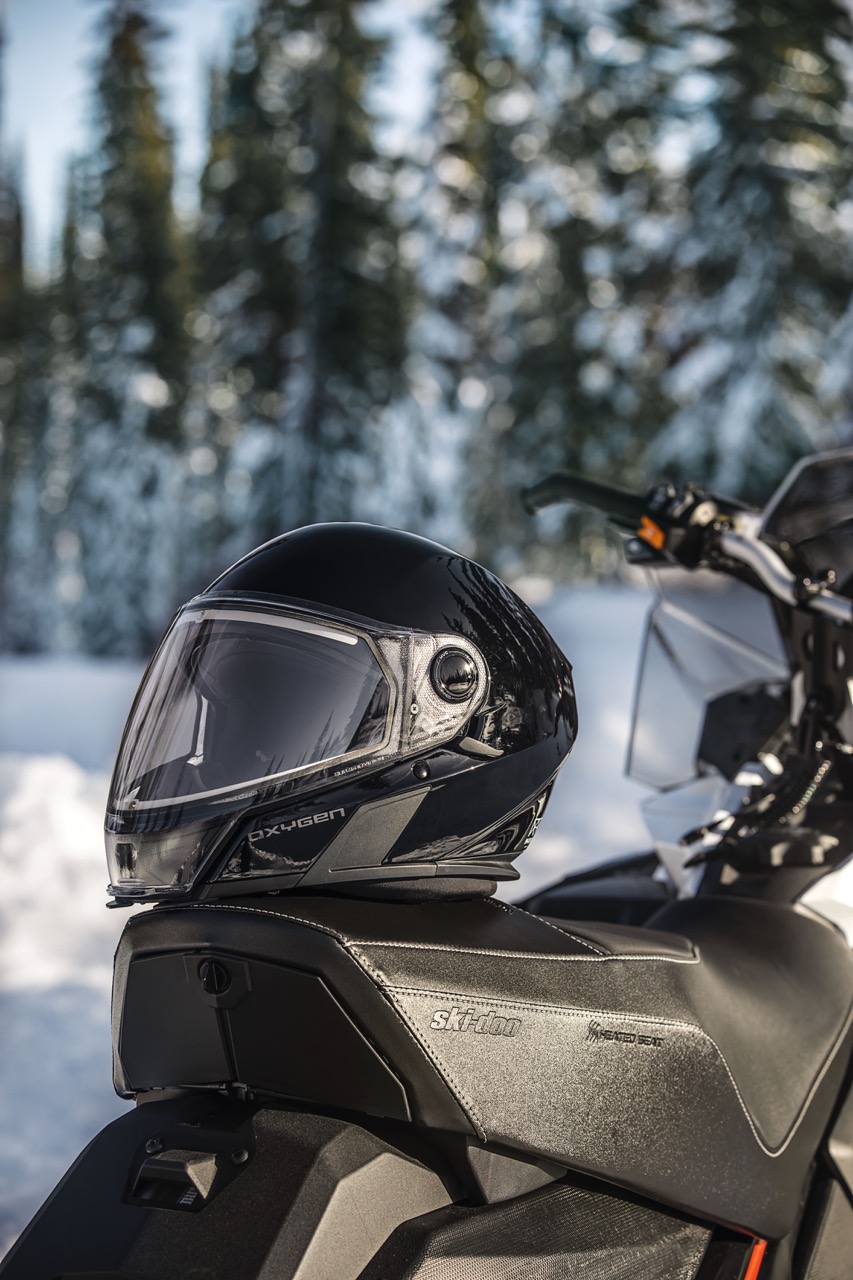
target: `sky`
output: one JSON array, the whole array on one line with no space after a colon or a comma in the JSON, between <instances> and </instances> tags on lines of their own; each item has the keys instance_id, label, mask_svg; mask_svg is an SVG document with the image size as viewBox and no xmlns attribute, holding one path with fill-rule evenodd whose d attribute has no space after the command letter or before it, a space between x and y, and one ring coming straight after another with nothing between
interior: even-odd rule
<instances>
[{"instance_id":1,"label":"sky","mask_svg":"<svg viewBox=\"0 0 853 1280\"><path fill-rule=\"evenodd\" d=\"M67 159L86 148L91 100L90 63L99 46L95 28L103 4L96 0L0 0L0 13L6 16L6 42L2 70L1 144L11 155L21 155L26 226L25 256L30 271L41 276L49 268L61 225ZM189 214L196 206L197 179L205 162L207 67L227 60L233 33L243 17L255 10L253 0L161 0L158 12L172 36L161 45L158 81L163 91L163 109L176 134L176 207ZM422 124L430 62L427 40L417 29L417 18L432 0L379 0L365 12L365 26L394 38L388 76L377 92L374 108L385 118L386 143L394 148Z\"/></svg>"},{"instance_id":2,"label":"sky","mask_svg":"<svg viewBox=\"0 0 853 1280\"><path fill-rule=\"evenodd\" d=\"M6 0L6 44L3 67L2 135L5 148L22 156L24 200L27 217L27 257L30 267L39 272L47 269L61 222L66 161L87 146L90 105L89 63L99 45L94 30L101 7L95 0ZM175 196L181 209L192 209L194 180L204 163L205 135L206 69L210 62L225 60L237 19L248 7L245 0L162 0L160 17L172 31L172 39L162 45L162 84L165 111L177 134L176 170L182 176Z\"/></svg>"}]
</instances>

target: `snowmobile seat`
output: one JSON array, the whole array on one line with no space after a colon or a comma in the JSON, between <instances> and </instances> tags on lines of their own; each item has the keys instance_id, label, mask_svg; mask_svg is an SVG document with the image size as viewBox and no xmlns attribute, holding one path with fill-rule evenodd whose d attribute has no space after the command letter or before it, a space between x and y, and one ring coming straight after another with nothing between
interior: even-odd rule
<instances>
[{"instance_id":1,"label":"snowmobile seat","mask_svg":"<svg viewBox=\"0 0 853 1280\"><path fill-rule=\"evenodd\" d=\"M774 1238L789 1232L797 1215L800 1189L827 1126L850 1056L853 1015L853 959L843 936L804 909L726 897L671 903L653 917L651 928L550 922L494 900L411 904L288 895L160 907L129 920L117 955L114 1038L117 1088L127 1096L157 1088L243 1086L254 1093L394 1117L433 1129L475 1135L480 1141L587 1173L684 1210Z\"/></svg>"}]
</instances>

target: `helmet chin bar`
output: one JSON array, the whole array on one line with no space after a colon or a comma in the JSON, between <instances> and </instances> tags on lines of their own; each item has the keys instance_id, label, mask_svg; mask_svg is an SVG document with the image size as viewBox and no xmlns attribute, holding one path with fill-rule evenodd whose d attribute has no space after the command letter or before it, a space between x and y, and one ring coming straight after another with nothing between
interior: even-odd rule
<instances>
[{"instance_id":1,"label":"helmet chin bar","mask_svg":"<svg viewBox=\"0 0 853 1280\"><path fill-rule=\"evenodd\" d=\"M499 816L493 826L469 832L462 848L450 840L427 842L423 835L434 824L428 813L431 791L427 786L364 803L352 810L333 838L305 868L297 871L287 853L287 839L300 830L293 818L275 821L250 834L259 837L267 832L267 870L248 873L238 851L216 879L203 888L203 896L222 896L298 888L347 894L354 885L362 896L380 882L387 887L383 897L394 897L393 885L399 885L404 896L409 896L409 881L448 881L443 890L436 883L429 896L457 893L453 885L473 880L480 881L480 891L468 887L463 896L489 896L496 881L518 880L519 874L512 864L534 836L550 792L550 784L537 796L525 799L510 816ZM464 799L467 779L462 775L457 783ZM444 790L452 791L455 780L449 780ZM276 855L275 840L281 841Z\"/></svg>"}]
</instances>

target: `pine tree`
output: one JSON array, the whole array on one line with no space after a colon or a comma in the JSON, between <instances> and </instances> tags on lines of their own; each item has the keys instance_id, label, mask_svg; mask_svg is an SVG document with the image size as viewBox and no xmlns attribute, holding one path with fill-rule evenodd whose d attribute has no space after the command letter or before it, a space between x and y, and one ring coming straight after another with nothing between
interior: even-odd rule
<instances>
[{"instance_id":1,"label":"pine tree","mask_svg":"<svg viewBox=\"0 0 853 1280\"><path fill-rule=\"evenodd\" d=\"M208 336L205 446L224 461L225 502L245 539L269 536L292 524L368 512L381 468L383 423L399 392L404 351L396 229L388 214L391 168L375 149L373 120L365 107L366 85L383 53L382 43L360 30L354 0L314 0L296 7L281 0L262 0L253 27L238 38L230 67L213 94L211 157L203 181L200 274L205 300L195 325ZM205 413L200 409L195 423L201 432Z\"/></svg>"},{"instance_id":2,"label":"pine tree","mask_svg":"<svg viewBox=\"0 0 853 1280\"><path fill-rule=\"evenodd\" d=\"M97 264L95 278L104 291L99 300L107 305L101 318L101 346L132 355L150 374L146 433L152 438L178 442L178 408L185 392L185 362L188 342L184 324L186 301L179 240L172 205L173 165L171 136L162 119L151 69L154 47L166 34L153 15L154 0L111 0L100 25L108 47L98 67L96 95L100 133L96 163L97 181L96 226L92 226L91 260Z\"/></svg>"},{"instance_id":3,"label":"pine tree","mask_svg":"<svg viewBox=\"0 0 853 1280\"><path fill-rule=\"evenodd\" d=\"M425 14L422 24L438 53L430 117L422 144L403 166L398 182L408 229L402 243L417 277L418 295L409 336L408 376L419 414L413 446L418 455L419 501L411 515L429 532L456 545L471 537L466 473L480 470L481 427L492 397L492 299L501 274L498 258L498 207L503 174L499 125L489 116L493 80L503 83L508 64L495 57L488 17L480 0L445 0Z\"/></svg>"},{"instance_id":4,"label":"pine tree","mask_svg":"<svg viewBox=\"0 0 853 1280\"><path fill-rule=\"evenodd\" d=\"M706 145L692 148L685 177L689 199L689 226L673 257L674 286L667 299L659 337L670 367L666 385L678 408L651 452L651 464L675 475L688 476L749 499L763 500L797 457L835 441L831 409L818 399L828 335L847 304L852 277L836 208L851 179L850 134L843 115L847 91L844 72L850 61L850 21L844 8L832 0L791 0L783 9L719 0L702 11L702 30L684 23L679 36L689 58L690 47L713 33L717 55L697 87L695 71L685 69L680 100L700 99L693 111L705 120Z\"/></svg>"},{"instance_id":5,"label":"pine tree","mask_svg":"<svg viewBox=\"0 0 853 1280\"><path fill-rule=\"evenodd\" d=\"M209 560L222 543L232 556L279 532L294 520L293 448L283 432L284 388L300 341L302 227L309 207L304 178L311 159L305 140L309 124L304 71L312 65L312 38L303 28L304 16L277 0L261 0L252 24L237 36L228 69L211 71L209 109L209 157L201 183L201 217L197 238L197 290L200 308L191 321L196 340L194 374L195 392L186 422L199 464L218 480L216 497L204 474L197 478L191 506L200 536L195 540Z\"/></svg>"},{"instance_id":6,"label":"pine tree","mask_svg":"<svg viewBox=\"0 0 853 1280\"><path fill-rule=\"evenodd\" d=\"M179 475L175 464L184 387L187 338L183 323L184 300L178 241L171 201L172 142L162 120L152 75L153 47L163 34L146 0L111 0L100 25L106 48L96 67L97 147L78 167L73 190L74 206L66 231L66 261L62 285L82 371L75 417L79 440L67 529L79 540L79 567L86 589L76 608L76 622L84 647L95 653L133 654L147 650L167 617L175 588L172 582Z\"/></svg>"},{"instance_id":7,"label":"pine tree","mask_svg":"<svg viewBox=\"0 0 853 1280\"><path fill-rule=\"evenodd\" d=\"M500 203L501 260L506 276L500 290L495 351L503 367L498 374L507 398L484 422L498 463L491 488L476 505L479 552L510 573L526 562L551 567L555 552L542 528L524 516L517 496L519 488L560 465L622 482L636 481L643 450L660 408L655 359L647 341L648 314L660 271L660 245L672 237L672 217L663 200L652 145L666 98L667 78L659 56L660 37L652 20L656 6L642 4L592 5L566 0L545 0L537 7L539 26L516 62L506 89L494 96L491 112L506 123L513 166ZM614 553L597 525L576 514L550 528L550 535L562 541L567 530L573 535L563 561L598 570L610 566Z\"/></svg>"},{"instance_id":8,"label":"pine tree","mask_svg":"<svg viewBox=\"0 0 853 1280\"><path fill-rule=\"evenodd\" d=\"M23 359L29 301L23 273L23 216L16 168L7 155L0 135L0 633L7 644L15 642L11 614L15 606L10 596L10 574L19 557L14 522L22 517L17 489L32 464L32 444L21 408L23 381ZM0 58L3 52L4 32L0 17Z\"/></svg>"},{"instance_id":9,"label":"pine tree","mask_svg":"<svg viewBox=\"0 0 853 1280\"><path fill-rule=\"evenodd\" d=\"M19 192L19 182L14 167L0 158L0 416L4 424L4 454L8 450L9 475L13 474L18 416L16 405L20 390L20 366L21 346L26 324L27 297L23 269L23 216Z\"/></svg>"},{"instance_id":10,"label":"pine tree","mask_svg":"<svg viewBox=\"0 0 853 1280\"><path fill-rule=\"evenodd\" d=\"M58 526L67 505L72 477L72 462L69 447L73 434L64 416L68 408L55 367L56 336L61 324L57 317L54 288L49 284L27 289L26 327L22 346L18 412L25 439L8 510L8 540L9 560L6 578L7 595L3 619L6 645L16 650L28 652L70 647L57 607L61 598L58 592L69 590L69 579L57 573Z\"/></svg>"},{"instance_id":11,"label":"pine tree","mask_svg":"<svg viewBox=\"0 0 853 1280\"><path fill-rule=\"evenodd\" d=\"M72 161L68 170L60 262L57 277L32 294L27 332L22 410L32 430L32 462L25 484L27 515L17 536L29 542L27 580L20 583L15 621L19 632L31 638L34 647L55 651L75 651L81 647L80 608L86 585L81 569L82 542L75 526L81 514L73 490L85 437L87 398L91 361L84 349L81 307L81 283L75 272L88 264L78 253L80 166ZM34 576L40 585L36 600L31 588Z\"/></svg>"},{"instance_id":12,"label":"pine tree","mask_svg":"<svg viewBox=\"0 0 853 1280\"><path fill-rule=\"evenodd\" d=\"M278 398L288 366L286 342L294 327L297 285L288 239L296 232L305 203L300 190L299 170L306 161L299 151L301 129L298 79L286 56L288 37L283 4L264 0L252 29L238 35L227 72L210 72L209 126L210 150L201 185L201 217L197 238L198 289L214 315L228 315L230 330L222 352L234 369L246 370L244 382L250 412L271 421L277 418ZM218 325L201 323L202 337ZM273 82L272 76L277 70L284 83Z\"/></svg>"},{"instance_id":13,"label":"pine tree","mask_svg":"<svg viewBox=\"0 0 853 1280\"><path fill-rule=\"evenodd\" d=\"M381 471L383 410L393 403L401 388L400 373L405 355L405 319L400 305L404 290L400 272L397 229L389 215L390 170L374 143L374 122L367 108L367 80L381 57L384 43L360 30L354 0L319 0L305 7L318 53L310 85L311 129L306 141L313 163L307 182L310 204L303 273L306 355L303 369L296 369L290 385L290 422L304 449L300 488L301 519L342 518L370 514L380 517L372 490Z\"/></svg>"}]
</instances>

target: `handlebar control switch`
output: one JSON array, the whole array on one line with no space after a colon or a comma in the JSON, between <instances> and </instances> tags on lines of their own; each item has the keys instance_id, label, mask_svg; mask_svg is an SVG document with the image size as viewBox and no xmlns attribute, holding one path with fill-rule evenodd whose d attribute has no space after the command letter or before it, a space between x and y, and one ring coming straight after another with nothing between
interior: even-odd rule
<instances>
[{"instance_id":1,"label":"handlebar control switch","mask_svg":"<svg viewBox=\"0 0 853 1280\"><path fill-rule=\"evenodd\" d=\"M709 499L705 499L697 504L689 515L689 524L695 526L706 527L713 524L717 520L719 513L719 509L716 503Z\"/></svg>"},{"instance_id":2,"label":"handlebar control switch","mask_svg":"<svg viewBox=\"0 0 853 1280\"><path fill-rule=\"evenodd\" d=\"M660 558L678 562L694 568L703 560L706 549L705 530L716 528L720 515L719 504L694 485L688 484L679 488L670 482L664 482L651 489L645 501L645 509L636 532L636 540L652 548ZM636 564L640 558L629 554L629 558Z\"/></svg>"},{"instance_id":3,"label":"handlebar control switch","mask_svg":"<svg viewBox=\"0 0 853 1280\"><path fill-rule=\"evenodd\" d=\"M654 551L663 552L666 545L667 537L663 528L647 515L642 515L636 539L649 545Z\"/></svg>"},{"instance_id":4,"label":"handlebar control switch","mask_svg":"<svg viewBox=\"0 0 853 1280\"><path fill-rule=\"evenodd\" d=\"M680 495L679 491L673 483L666 482L654 486L647 495L645 503L647 511L657 515L666 515L669 519L673 514L675 506L678 502Z\"/></svg>"},{"instance_id":5,"label":"handlebar control switch","mask_svg":"<svg viewBox=\"0 0 853 1280\"><path fill-rule=\"evenodd\" d=\"M834 569L827 568L811 576L806 576L801 579L800 585L804 596L816 595L825 590L831 589L837 584L837 575Z\"/></svg>"}]
</instances>

